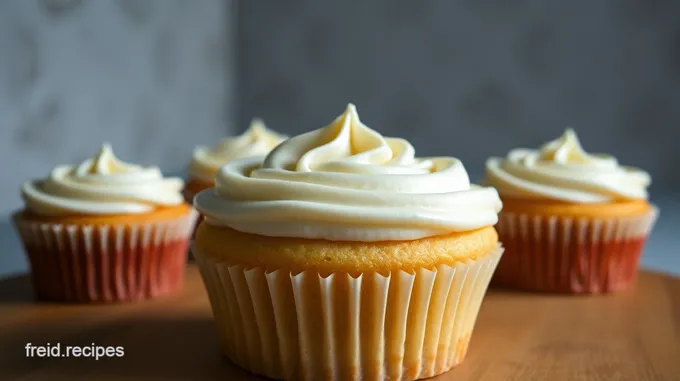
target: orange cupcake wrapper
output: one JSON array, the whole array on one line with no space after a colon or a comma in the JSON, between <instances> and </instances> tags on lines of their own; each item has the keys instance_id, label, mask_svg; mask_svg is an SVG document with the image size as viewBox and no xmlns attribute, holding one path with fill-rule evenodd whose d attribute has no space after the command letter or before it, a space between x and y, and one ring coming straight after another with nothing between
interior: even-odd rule
<instances>
[{"instance_id":1,"label":"orange cupcake wrapper","mask_svg":"<svg viewBox=\"0 0 680 381\"><path fill-rule=\"evenodd\" d=\"M14 224L22 239L30 264L34 289L38 300L81 303L116 302L145 299L170 293L180 288L183 282L189 236L196 218L196 212L192 209L188 215L170 221L136 225L114 225L110 226L72 225L38 222L23 219L20 214L14 215Z\"/></svg>"},{"instance_id":2,"label":"orange cupcake wrapper","mask_svg":"<svg viewBox=\"0 0 680 381\"><path fill-rule=\"evenodd\" d=\"M659 211L655 206L644 216L605 219L560 217L556 216L545 217L501 212L496 228L506 251L492 280L491 284L532 291L583 294L612 292L628 288L634 281L638 271L640 257L647 239L657 219Z\"/></svg>"},{"instance_id":3,"label":"orange cupcake wrapper","mask_svg":"<svg viewBox=\"0 0 680 381\"><path fill-rule=\"evenodd\" d=\"M418 268L411 272L393 271L386 274L371 272L356 274L337 272L324 276L311 270L295 274L281 269L250 268L214 262L193 247L193 251L209 296L217 326L222 352L235 364L254 373L276 379L333 380L412 380L435 376L449 370L464 359L480 306L493 272L503 252L501 245L480 260L462 262L452 266L440 265L432 269Z\"/></svg>"}]
</instances>

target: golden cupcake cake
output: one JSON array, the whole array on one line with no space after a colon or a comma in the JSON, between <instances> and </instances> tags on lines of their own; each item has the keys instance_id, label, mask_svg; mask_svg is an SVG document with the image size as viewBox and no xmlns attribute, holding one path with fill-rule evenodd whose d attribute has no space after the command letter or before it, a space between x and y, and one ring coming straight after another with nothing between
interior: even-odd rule
<instances>
[{"instance_id":1,"label":"golden cupcake cake","mask_svg":"<svg viewBox=\"0 0 680 381\"><path fill-rule=\"evenodd\" d=\"M13 215L14 224L21 237L29 260L36 297L40 300L87 303L124 301L144 299L169 293L181 287L183 281L189 237L193 229L196 214L192 207L185 203L182 196L183 180L176 178L165 178L158 168L128 164L117 159L110 145L104 143L99 152L93 157L76 166L58 166L44 179L28 181L21 186L21 193L26 207Z\"/></svg>"},{"instance_id":2,"label":"golden cupcake cake","mask_svg":"<svg viewBox=\"0 0 680 381\"><path fill-rule=\"evenodd\" d=\"M649 174L639 169L620 165L616 158L602 154L589 154L583 149L575 132L569 128L561 137L544 145L537 150L525 149L514 149L504 158L490 158L486 164L486 184L494 187L498 190L504 205L497 228L506 251L492 282L505 286L535 291L574 293L603 293L625 289L634 281L645 242L657 218L658 209L648 202L647 189L651 181Z\"/></svg>"},{"instance_id":3,"label":"golden cupcake cake","mask_svg":"<svg viewBox=\"0 0 680 381\"><path fill-rule=\"evenodd\" d=\"M211 148L205 147L199 147L195 149L188 170L188 180L184 191L185 199L188 203L193 203L193 198L198 192L214 186L214 179L220 167L229 161L245 157L265 155L287 138L267 128L261 119L256 118L252 120L248 129L239 136L224 138L215 146Z\"/></svg>"},{"instance_id":4,"label":"golden cupcake cake","mask_svg":"<svg viewBox=\"0 0 680 381\"><path fill-rule=\"evenodd\" d=\"M464 360L480 306L490 279L502 252L494 226L502 205L495 189L472 185L462 162L452 157L416 158L414 148L407 140L385 137L361 123L354 105L349 105L344 113L327 126L286 140L267 155L228 162L216 175L216 187L197 194L195 205L206 219L199 225L192 248L210 299L224 356L255 374L283 380L414 380L442 374Z\"/></svg>"}]
</instances>

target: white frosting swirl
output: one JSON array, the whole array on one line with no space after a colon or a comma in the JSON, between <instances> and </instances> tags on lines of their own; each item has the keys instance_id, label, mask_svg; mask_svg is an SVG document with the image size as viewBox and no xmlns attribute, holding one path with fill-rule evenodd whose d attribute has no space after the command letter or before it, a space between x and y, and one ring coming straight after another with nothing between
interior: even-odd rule
<instances>
[{"instance_id":1,"label":"white frosting swirl","mask_svg":"<svg viewBox=\"0 0 680 381\"><path fill-rule=\"evenodd\" d=\"M105 143L98 154L77 166L59 166L52 171L47 179L26 182L21 186L22 196L26 203L27 209L37 214L50 216L69 215L93 215L138 214L152 211L158 207L179 205L184 201L181 193L184 183L180 178L164 178L158 167L144 167L125 163L116 158L110 145Z\"/></svg>"},{"instance_id":2,"label":"white frosting swirl","mask_svg":"<svg viewBox=\"0 0 680 381\"><path fill-rule=\"evenodd\" d=\"M567 129L563 136L542 146L539 150L519 149L512 150L505 159L491 158L486 162L487 185L494 186L502 196L529 199L546 199L578 203L594 203L647 198L647 188L651 181L649 174L636 168L620 166L616 158L602 154L589 154L583 150L573 129Z\"/></svg>"},{"instance_id":3,"label":"white frosting swirl","mask_svg":"<svg viewBox=\"0 0 680 381\"><path fill-rule=\"evenodd\" d=\"M195 205L205 216L208 223L228 226L239 231L269 236L355 241L409 240L454 232L467 231L495 224L502 205L495 189L471 185L465 168L458 159L447 157L418 159L410 143L402 139L385 137L361 123L354 106L350 104L344 113L328 126L291 138L280 145L267 156L232 161L221 168L216 178L216 187L199 193L195 199Z\"/></svg>"},{"instance_id":4,"label":"white frosting swirl","mask_svg":"<svg viewBox=\"0 0 680 381\"><path fill-rule=\"evenodd\" d=\"M242 134L238 136L226 138L222 140L212 149L205 147L199 147L195 149L189 168L189 177L212 183L220 167L227 162L233 160L246 157L265 155L288 137L278 134L266 127L261 119L253 119L248 129Z\"/></svg>"}]
</instances>

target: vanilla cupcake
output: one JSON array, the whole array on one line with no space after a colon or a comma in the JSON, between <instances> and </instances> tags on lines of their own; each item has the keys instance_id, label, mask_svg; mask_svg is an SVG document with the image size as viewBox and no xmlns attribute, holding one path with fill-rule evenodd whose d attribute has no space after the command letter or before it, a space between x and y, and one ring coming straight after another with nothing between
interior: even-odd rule
<instances>
[{"instance_id":1,"label":"vanilla cupcake","mask_svg":"<svg viewBox=\"0 0 680 381\"><path fill-rule=\"evenodd\" d=\"M501 240L507 249L494 278L494 282L501 285L535 291L578 293L599 293L626 289L633 281L637 273L641 252L658 214L657 208L649 203L647 189L651 181L647 173L639 169L620 165L615 157L602 154L590 154L584 151L574 131L568 128L563 136L544 145L539 150L519 149L513 150L504 158L490 158L486 165L486 184L495 187L501 195L504 205L497 227Z\"/></svg>"},{"instance_id":2,"label":"vanilla cupcake","mask_svg":"<svg viewBox=\"0 0 680 381\"><path fill-rule=\"evenodd\" d=\"M176 178L164 178L159 168L127 164L117 159L109 145L105 143L97 155L76 166L60 166L55 168L46 179L27 181L20 189L26 208L13 214L13 220L23 242L30 264L37 299L68 302L110 302L143 299L169 293L181 287L184 274L188 242L197 213L184 202L182 194L183 180Z\"/></svg>"},{"instance_id":3,"label":"vanilla cupcake","mask_svg":"<svg viewBox=\"0 0 680 381\"><path fill-rule=\"evenodd\" d=\"M239 136L222 139L214 148L200 147L195 149L189 166L188 181L184 193L186 202L192 203L194 195L203 190L214 186L214 179L220 167L229 161L236 159L252 156L266 155L287 137L277 133L267 128L261 119L254 119L247 130Z\"/></svg>"},{"instance_id":4,"label":"vanilla cupcake","mask_svg":"<svg viewBox=\"0 0 680 381\"><path fill-rule=\"evenodd\" d=\"M233 362L254 373L277 379L309 379L414 380L441 374L464 360L483 295L502 252L494 227L502 204L495 189L471 185L463 164L453 157L416 158L413 146L403 139L385 137L361 123L353 104L344 113L327 126L286 140L268 155L229 162L217 174L215 188L198 193L194 203L206 219L199 225L192 251L199 265L217 324L222 351Z\"/></svg>"}]
</instances>

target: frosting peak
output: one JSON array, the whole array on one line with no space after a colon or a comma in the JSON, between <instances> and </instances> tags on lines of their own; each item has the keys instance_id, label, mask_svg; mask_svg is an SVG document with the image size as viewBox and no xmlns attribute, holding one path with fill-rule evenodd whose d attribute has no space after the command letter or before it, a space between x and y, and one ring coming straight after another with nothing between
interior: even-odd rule
<instances>
[{"instance_id":1,"label":"frosting peak","mask_svg":"<svg viewBox=\"0 0 680 381\"><path fill-rule=\"evenodd\" d=\"M404 139L384 137L361 122L354 106L350 103L344 113L327 126L286 140L266 156L255 157L229 162L221 168L215 179L216 187L200 193L195 200L196 207L205 215L208 223L229 226L237 230L261 235L318 239L363 241L406 240L475 229L495 224L502 205L495 189L471 185L463 164L456 158L416 158L413 146Z\"/></svg>"},{"instance_id":2,"label":"frosting peak","mask_svg":"<svg viewBox=\"0 0 680 381\"><path fill-rule=\"evenodd\" d=\"M235 159L252 156L265 155L280 143L286 139L286 136L278 134L267 128L261 119L254 118L247 130L238 136L222 139L214 148L210 149L206 147L198 147L194 152L190 166L189 173L191 177L208 182L212 182L217 172L222 165L227 162Z\"/></svg>"},{"instance_id":3,"label":"frosting peak","mask_svg":"<svg viewBox=\"0 0 680 381\"><path fill-rule=\"evenodd\" d=\"M415 150L406 140L394 138L386 138L366 126L360 120L354 104L349 104L345 112L326 127L292 138L268 155L265 159L262 168L267 169L271 168L288 169L298 172L330 172L375 174L380 173L421 174L430 172L431 160L415 160Z\"/></svg>"},{"instance_id":4,"label":"frosting peak","mask_svg":"<svg viewBox=\"0 0 680 381\"><path fill-rule=\"evenodd\" d=\"M578 137L573 129L567 128L561 137L545 144L538 151L539 155L538 160L545 162L553 162L563 164L585 165L614 167L618 166L618 162L616 158L605 155L596 155L588 154L582 147Z\"/></svg>"},{"instance_id":5,"label":"frosting peak","mask_svg":"<svg viewBox=\"0 0 680 381\"><path fill-rule=\"evenodd\" d=\"M99 152L91 159L85 161L78 166L75 170L75 174L80 177L83 177L89 175L107 175L139 172L143 170L141 166L125 163L120 160L116 157L110 144L106 142L102 144Z\"/></svg>"},{"instance_id":6,"label":"frosting peak","mask_svg":"<svg viewBox=\"0 0 680 381\"><path fill-rule=\"evenodd\" d=\"M583 149L574 130L568 128L561 137L545 144L537 150L521 149L512 150L505 159L492 158L487 161L486 168L488 184L497 188L501 194L509 197L549 199L569 202L592 203L632 199L647 199L647 188L651 181L650 176L645 172L636 168L621 166L615 157L603 154L590 154Z\"/></svg>"},{"instance_id":7,"label":"frosting peak","mask_svg":"<svg viewBox=\"0 0 680 381\"><path fill-rule=\"evenodd\" d=\"M23 184L21 188L22 196L29 210L40 215L71 215L75 214L90 215L132 214L150 212L158 207L180 205L183 201L181 193L183 181L177 178L164 178L158 167L146 167L126 163L117 159L109 143L104 143L96 155L76 166L58 166L50 174L47 179L30 181Z\"/></svg>"}]
</instances>

